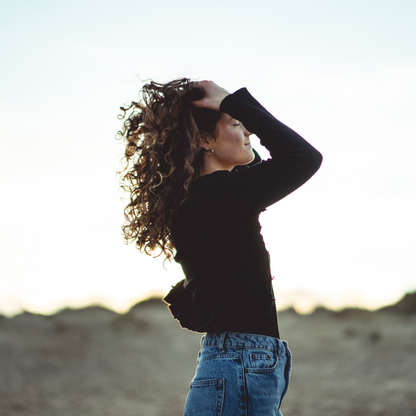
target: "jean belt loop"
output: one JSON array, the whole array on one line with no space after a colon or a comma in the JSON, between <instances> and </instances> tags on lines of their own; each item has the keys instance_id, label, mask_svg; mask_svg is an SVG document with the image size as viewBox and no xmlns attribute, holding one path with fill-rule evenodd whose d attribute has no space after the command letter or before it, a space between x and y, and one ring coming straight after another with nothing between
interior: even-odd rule
<instances>
[{"instance_id":1,"label":"jean belt loop","mask_svg":"<svg viewBox=\"0 0 416 416\"><path fill-rule=\"evenodd\" d=\"M225 351L225 341L227 336L227 332L223 332L225 333L221 333L219 338L218 347L219 353L224 353Z\"/></svg>"}]
</instances>

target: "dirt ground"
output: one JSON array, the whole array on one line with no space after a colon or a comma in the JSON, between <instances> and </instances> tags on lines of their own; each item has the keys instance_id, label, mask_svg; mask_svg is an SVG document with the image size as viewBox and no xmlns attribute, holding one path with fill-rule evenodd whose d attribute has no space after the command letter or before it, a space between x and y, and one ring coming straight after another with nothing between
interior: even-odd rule
<instances>
[{"instance_id":1,"label":"dirt ground","mask_svg":"<svg viewBox=\"0 0 416 416\"><path fill-rule=\"evenodd\" d=\"M200 335L181 329L159 299L136 305L128 314L120 315L98 306L79 310L64 310L50 317L25 313L11 319L0 317L0 416L179 416L183 414L183 408L190 381L194 374L196 356L199 349ZM416 416L416 314L403 315L387 311L371 312L352 310L336 313L319 309L313 315L301 316L292 311L280 312L279 317L282 335L288 342L294 358L291 385L282 407L285 416Z\"/></svg>"}]
</instances>

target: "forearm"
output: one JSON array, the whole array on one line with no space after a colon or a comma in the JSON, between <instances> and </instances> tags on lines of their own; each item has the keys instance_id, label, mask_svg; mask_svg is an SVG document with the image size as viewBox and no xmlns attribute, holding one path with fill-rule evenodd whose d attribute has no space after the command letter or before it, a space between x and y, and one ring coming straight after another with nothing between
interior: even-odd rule
<instances>
[{"instance_id":1,"label":"forearm","mask_svg":"<svg viewBox=\"0 0 416 416\"><path fill-rule=\"evenodd\" d=\"M302 159L302 163L310 164L312 169L318 170L322 160L322 155L297 133L278 120L271 114L248 92L246 88L242 88L234 93L229 95L223 99L219 110L242 122L247 129L255 134L259 137L261 142L270 152L272 158L281 157L286 153L290 157L296 157L296 153Z\"/></svg>"}]
</instances>

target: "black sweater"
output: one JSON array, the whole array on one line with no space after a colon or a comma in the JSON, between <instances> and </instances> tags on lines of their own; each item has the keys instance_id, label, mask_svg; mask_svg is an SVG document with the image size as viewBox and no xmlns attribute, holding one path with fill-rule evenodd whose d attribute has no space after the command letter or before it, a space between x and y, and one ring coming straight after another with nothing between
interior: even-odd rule
<instances>
[{"instance_id":1,"label":"black sweater","mask_svg":"<svg viewBox=\"0 0 416 416\"><path fill-rule=\"evenodd\" d=\"M220 110L243 123L246 128L257 135L262 143L270 152L272 158L249 167L231 171L217 171L201 177L190 185L190 196L174 215L172 232L177 250L175 260L181 264L186 278L177 284L165 298L173 315L183 327L199 332L241 332L279 337L276 309L271 281L269 255L264 244L258 219L260 213L268 206L285 197L303 184L319 169L322 159L321 154L295 132L280 122L268 112L243 88L228 96L221 103Z\"/></svg>"}]
</instances>

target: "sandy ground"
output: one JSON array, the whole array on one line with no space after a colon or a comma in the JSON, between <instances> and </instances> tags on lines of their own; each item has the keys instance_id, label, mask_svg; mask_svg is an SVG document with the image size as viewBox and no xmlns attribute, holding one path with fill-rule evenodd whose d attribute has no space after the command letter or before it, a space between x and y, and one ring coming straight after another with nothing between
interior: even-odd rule
<instances>
[{"instance_id":1,"label":"sandy ground","mask_svg":"<svg viewBox=\"0 0 416 416\"><path fill-rule=\"evenodd\" d=\"M159 300L136 305L128 314L120 315L103 308L95 307L79 310L66 310L48 317L26 313L11 319L0 317L0 416L179 416L183 414L183 407L190 381L194 373L196 356L199 349L200 335L183 330L171 317L163 303ZM397 416L416 416L416 314L402 315L387 311L381 312L347 311L336 314L322 309L309 316L300 316L291 311L281 312L279 316L283 338L288 340L294 357L291 386L282 408L284 416Z\"/></svg>"}]
</instances>

